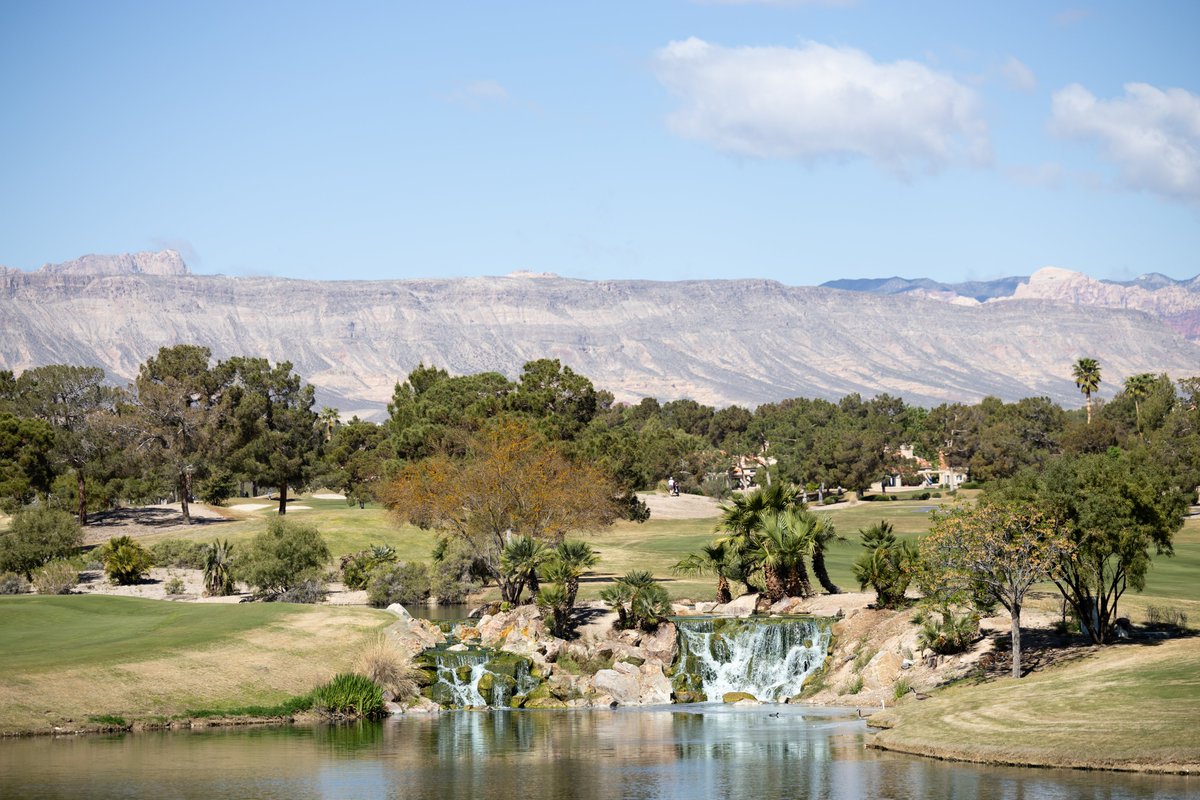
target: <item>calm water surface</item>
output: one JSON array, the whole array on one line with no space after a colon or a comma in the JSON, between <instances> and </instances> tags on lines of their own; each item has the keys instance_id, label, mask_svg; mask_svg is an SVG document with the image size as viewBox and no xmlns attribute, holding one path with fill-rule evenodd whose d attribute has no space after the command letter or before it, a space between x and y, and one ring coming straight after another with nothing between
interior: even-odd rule
<instances>
[{"instance_id":1,"label":"calm water surface","mask_svg":"<svg viewBox=\"0 0 1200 800\"><path fill-rule=\"evenodd\" d=\"M513 798L517 800L660 798L983 798L987 800L1040 800L1046 798L1195 798L1200 795L1200 779L1081 771L987 768L906 757L864 749L866 726L851 712L764 706L751 709L713 708L557 712L543 711L459 712L346 726L261 728L59 739L40 738L0 742L0 797L25 798Z\"/></svg>"}]
</instances>

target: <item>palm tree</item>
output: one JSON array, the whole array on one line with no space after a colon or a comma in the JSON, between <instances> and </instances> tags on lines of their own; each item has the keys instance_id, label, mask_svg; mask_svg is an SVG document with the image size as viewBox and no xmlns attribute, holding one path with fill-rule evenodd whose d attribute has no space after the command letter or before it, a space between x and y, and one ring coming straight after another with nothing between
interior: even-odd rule
<instances>
[{"instance_id":1,"label":"palm tree","mask_svg":"<svg viewBox=\"0 0 1200 800\"><path fill-rule=\"evenodd\" d=\"M1127 377L1125 381L1125 392L1134 400L1138 434L1140 435L1142 430L1140 414L1140 402L1149 396L1155 381L1154 375L1150 373L1143 373Z\"/></svg>"},{"instance_id":2,"label":"palm tree","mask_svg":"<svg viewBox=\"0 0 1200 800\"><path fill-rule=\"evenodd\" d=\"M669 597L665 589L656 582L649 571L631 571L601 592L601 598L612 606L618 613L618 627L624 629L636 627L642 630L653 630L663 618L670 613Z\"/></svg>"},{"instance_id":3,"label":"palm tree","mask_svg":"<svg viewBox=\"0 0 1200 800\"><path fill-rule=\"evenodd\" d=\"M853 564L853 571L862 588L871 585L877 593L877 605L884 608L898 608L904 604L906 591L911 580L913 570L919 558L916 546L910 540L900 540L895 536L891 523L883 521L860 532L865 550Z\"/></svg>"},{"instance_id":4,"label":"palm tree","mask_svg":"<svg viewBox=\"0 0 1200 800\"><path fill-rule=\"evenodd\" d=\"M740 561L726 544L718 542L707 545L703 545L699 553L693 553L676 563L672 569L674 575L716 575L717 581L716 602L723 604L732 601L729 579L741 579L742 567Z\"/></svg>"},{"instance_id":5,"label":"palm tree","mask_svg":"<svg viewBox=\"0 0 1200 800\"><path fill-rule=\"evenodd\" d=\"M751 554L762 566L768 599L774 602L785 596L809 597L813 594L804 559L812 553L814 526L807 525L802 512L790 510L765 517L761 538Z\"/></svg>"},{"instance_id":6,"label":"palm tree","mask_svg":"<svg viewBox=\"0 0 1200 800\"><path fill-rule=\"evenodd\" d=\"M340 413L338 409L326 406L322 408L318 415L319 425L324 428L324 432L323 437L326 442L331 441L334 430L340 422Z\"/></svg>"},{"instance_id":7,"label":"palm tree","mask_svg":"<svg viewBox=\"0 0 1200 800\"><path fill-rule=\"evenodd\" d=\"M536 596L539 590L537 572L549 557L550 553L545 545L526 535L510 539L501 552L500 559L501 570L514 590L510 588L511 602L519 605L521 595L526 585L530 588L531 595Z\"/></svg>"},{"instance_id":8,"label":"palm tree","mask_svg":"<svg viewBox=\"0 0 1200 800\"><path fill-rule=\"evenodd\" d=\"M566 592L568 608L573 607L578 591L580 578L586 570L598 563L599 555L587 543L580 541L563 541L556 546L544 571L548 580L562 584Z\"/></svg>"},{"instance_id":9,"label":"palm tree","mask_svg":"<svg viewBox=\"0 0 1200 800\"><path fill-rule=\"evenodd\" d=\"M825 549L828 544L835 539L842 538L837 536L832 520L827 515L818 517L806 511L806 517L811 521L805 524L812 524L812 538L813 542L812 557L813 571L823 589L830 594L837 594L842 591L830 578L825 561Z\"/></svg>"},{"instance_id":10,"label":"palm tree","mask_svg":"<svg viewBox=\"0 0 1200 800\"><path fill-rule=\"evenodd\" d=\"M1077 360L1073 367L1073 375L1077 386L1086 398L1087 422L1090 426L1092 419L1092 407L1091 396L1098 388L1101 382L1101 372L1097 361L1093 358L1084 357Z\"/></svg>"}]
</instances>

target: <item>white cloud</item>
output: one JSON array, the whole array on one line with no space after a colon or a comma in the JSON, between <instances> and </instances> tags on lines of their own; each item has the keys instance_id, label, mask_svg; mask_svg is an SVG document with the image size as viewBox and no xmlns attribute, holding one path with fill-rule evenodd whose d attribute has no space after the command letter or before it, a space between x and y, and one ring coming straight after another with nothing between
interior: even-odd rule
<instances>
[{"instance_id":1,"label":"white cloud","mask_svg":"<svg viewBox=\"0 0 1200 800\"><path fill-rule=\"evenodd\" d=\"M1071 27L1083 21L1092 15L1091 10L1077 8L1073 8L1062 11L1053 17L1055 23L1062 27Z\"/></svg>"},{"instance_id":2,"label":"white cloud","mask_svg":"<svg viewBox=\"0 0 1200 800\"><path fill-rule=\"evenodd\" d=\"M1037 85L1036 76L1030 68L1015 57L1010 57L1001 69L1001 74L1012 89L1023 92L1031 92L1035 90Z\"/></svg>"},{"instance_id":3,"label":"white cloud","mask_svg":"<svg viewBox=\"0 0 1200 800\"><path fill-rule=\"evenodd\" d=\"M1051 131L1066 138L1099 141L1106 155L1119 169L1122 182L1131 188L1150 191L1172 199L1200 203L1200 96L1179 88L1163 90L1144 83L1125 84L1125 96L1101 101L1079 84L1071 84L1053 95Z\"/></svg>"},{"instance_id":4,"label":"white cloud","mask_svg":"<svg viewBox=\"0 0 1200 800\"><path fill-rule=\"evenodd\" d=\"M668 118L669 127L680 136L708 142L725 151L765 158L791 158L810 162L825 158L863 157L900 176L918 169L935 170L955 162L983 163L991 157L987 129L978 112L979 103L975 91L950 77L910 60L881 65L859 50L807 43L800 47L750 47L728 48L694 38L672 42L655 54L654 68L659 80L683 102Z\"/></svg>"},{"instance_id":5,"label":"white cloud","mask_svg":"<svg viewBox=\"0 0 1200 800\"><path fill-rule=\"evenodd\" d=\"M475 110L491 105L502 105L508 103L511 99L508 90L499 82L490 79L476 81L461 85L443 99L456 104Z\"/></svg>"}]
</instances>

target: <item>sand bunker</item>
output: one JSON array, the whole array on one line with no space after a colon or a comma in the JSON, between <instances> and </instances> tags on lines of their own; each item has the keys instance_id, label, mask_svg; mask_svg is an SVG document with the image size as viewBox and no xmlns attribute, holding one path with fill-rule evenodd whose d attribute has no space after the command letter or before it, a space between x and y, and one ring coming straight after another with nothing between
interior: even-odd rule
<instances>
[{"instance_id":1,"label":"sand bunker","mask_svg":"<svg viewBox=\"0 0 1200 800\"><path fill-rule=\"evenodd\" d=\"M246 503L229 506L229 510L239 512L252 512L271 507L271 504Z\"/></svg>"}]
</instances>

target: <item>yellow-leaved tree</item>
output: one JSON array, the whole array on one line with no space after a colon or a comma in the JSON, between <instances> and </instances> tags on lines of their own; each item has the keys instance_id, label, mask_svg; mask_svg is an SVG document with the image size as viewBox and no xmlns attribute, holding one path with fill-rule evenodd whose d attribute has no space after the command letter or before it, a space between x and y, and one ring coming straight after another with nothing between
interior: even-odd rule
<instances>
[{"instance_id":1,"label":"yellow-leaved tree","mask_svg":"<svg viewBox=\"0 0 1200 800\"><path fill-rule=\"evenodd\" d=\"M524 420L502 415L471 436L462 459L437 455L409 463L382 492L384 504L402 521L468 540L499 586L503 601L516 602L526 576L505 574L499 558L507 542L522 535L551 545L561 542L568 531L592 530L611 524L617 515L615 484L601 469L573 460Z\"/></svg>"},{"instance_id":2,"label":"yellow-leaved tree","mask_svg":"<svg viewBox=\"0 0 1200 800\"><path fill-rule=\"evenodd\" d=\"M1072 543L1051 518L1030 505L1018 503L995 503L954 509L943 513L934 512L931 534L920 541L921 563L927 572L926 583L946 592L968 593L980 589L1007 609L1011 614L1012 677L1021 678L1021 652L1020 621L1025 595L1033 584L1052 576L1074 556Z\"/></svg>"}]
</instances>

